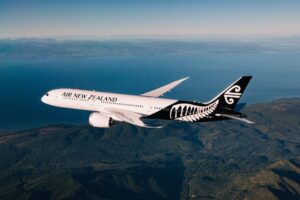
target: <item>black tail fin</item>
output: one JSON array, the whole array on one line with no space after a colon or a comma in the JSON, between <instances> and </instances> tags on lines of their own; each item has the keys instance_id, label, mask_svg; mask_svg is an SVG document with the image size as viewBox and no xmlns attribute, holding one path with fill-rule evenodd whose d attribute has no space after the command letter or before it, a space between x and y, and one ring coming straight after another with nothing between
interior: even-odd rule
<instances>
[{"instance_id":1,"label":"black tail fin","mask_svg":"<svg viewBox=\"0 0 300 200\"><path fill-rule=\"evenodd\" d=\"M212 103L218 100L219 100L218 107L221 107L229 109L234 109L237 103L241 97L244 91L252 77L253 76L245 76L241 77L223 91L213 99L206 104L208 104Z\"/></svg>"}]
</instances>

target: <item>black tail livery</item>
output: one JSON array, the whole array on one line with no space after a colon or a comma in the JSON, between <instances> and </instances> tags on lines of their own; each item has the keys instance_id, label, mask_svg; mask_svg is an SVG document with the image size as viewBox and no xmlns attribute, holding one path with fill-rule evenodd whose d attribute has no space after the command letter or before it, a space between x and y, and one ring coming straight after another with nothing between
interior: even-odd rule
<instances>
[{"instance_id":1,"label":"black tail livery","mask_svg":"<svg viewBox=\"0 0 300 200\"><path fill-rule=\"evenodd\" d=\"M216 101L216 100L220 100L219 101L218 107L221 107L229 109L234 109L246 88L252 77L250 76L245 76L241 77L229 86L223 91L213 99L206 104L209 104Z\"/></svg>"},{"instance_id":2,"label":"black tail livery","mask_svg":"<svg viewBox=\"0 0 300 200\"><path fill-rule=\"evenodd\" d=\"M250 76L242 76L224 90L218 95L210 101L205 103L182 101L180 100L169 106L145 118L155 118L177 120L181 121L194 122L217 121L219 120L234 119L242 121L248 123L254 123L246 118L247 116L235 110L238 102L246 88L252 77Z\"/></svg>"}]
</instances>

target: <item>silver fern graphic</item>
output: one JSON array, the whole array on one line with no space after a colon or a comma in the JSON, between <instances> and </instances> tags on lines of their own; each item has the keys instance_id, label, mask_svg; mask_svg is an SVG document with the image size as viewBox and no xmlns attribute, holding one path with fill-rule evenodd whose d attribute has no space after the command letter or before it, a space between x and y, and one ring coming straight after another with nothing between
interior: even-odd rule
<instances>
[{"instance_id":1,"label":"silver fern graphic","mask_svg":"<svg viewBox=\"0 0 300 200\"><path fill-rule=\"evenodd\" d=\"M216 109L219 102L219 100L216 100L216 101L206 106L199 106L191 104L185 103L179 104L172 106L170 114L170 119L180 120L181 121L194 122L204 118L211 114Z\"/></svg>"}]
</instances>

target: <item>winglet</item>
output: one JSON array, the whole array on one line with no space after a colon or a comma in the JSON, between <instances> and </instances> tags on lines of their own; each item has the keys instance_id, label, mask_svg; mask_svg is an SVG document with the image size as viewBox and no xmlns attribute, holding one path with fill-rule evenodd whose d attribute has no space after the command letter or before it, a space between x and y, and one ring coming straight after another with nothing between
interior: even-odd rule
<instances>
[{"instance_id":1,"label":"winglet","mask_svg":"<svg viewBox=\"0 0 300 200\"><path fill-rule=\"evenodd\" d=\"M181 83L189 78L190 77L187 77L180 79L163 86L154 90L147 92L141 95L144 96L153 97L157 97L161 96L175 87Z\"/></svg>"}]
</instances>

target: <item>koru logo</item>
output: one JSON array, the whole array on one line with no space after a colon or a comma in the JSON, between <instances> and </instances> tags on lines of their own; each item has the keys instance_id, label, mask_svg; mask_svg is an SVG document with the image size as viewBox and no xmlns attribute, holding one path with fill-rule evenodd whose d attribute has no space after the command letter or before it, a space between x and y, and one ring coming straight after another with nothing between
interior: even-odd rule
<instances>
[{"instance_id":1,"label":"koru logo","mask_svg":"<svg viewBox=\"0 0 300 200\"><path fill-rule=\"evenodd\" d=\"M241 87L239 85L235 85L233 86L226 91L224 95L224 98L227 104L231 104L230 105L234 103L234 99L236 99L240 98L241 95L240 90L241 92Z\"/></svg>"}]
</instances>

